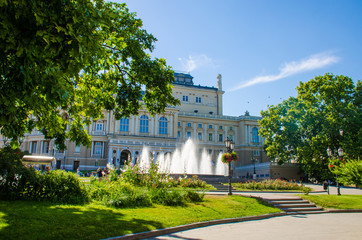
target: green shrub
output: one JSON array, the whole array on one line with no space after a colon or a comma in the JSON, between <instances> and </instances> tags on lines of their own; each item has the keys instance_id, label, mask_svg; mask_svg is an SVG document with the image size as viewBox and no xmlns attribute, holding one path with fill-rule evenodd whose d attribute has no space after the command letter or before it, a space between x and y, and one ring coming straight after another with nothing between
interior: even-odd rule
<instances>
[{"instance_id":1,"label":"green shrub","mask_svg":"<svg viewBox=\"0 0 362 240\"><path fill-rule=\"evenodd\" d=\"M205 194L204 192L200 193L196 192L198 191L192 190L187 190L187 198L188 198L190 202L202 202L204 198Z\"/></svg>"},{"instance_id":2,"label":"green shrub","mask_svg":"<svg viewBox=\"0 0 362 240\"><path fill-rule=\"evenodd\" d=\"M155 204L156 203L169 206L182 206L186 204L187 200L187 194L185 190L178 190L172 189L170 190L163 188L159 189L150 189L152 200Z\"/></svg>"},{"instance_id":3,"label":"green shrub","mask_svg":"<svg viewBox=\"0 0 362 240\"><path fill-rule=\"evenodd\" d=\"M276 180L264 180L260 182L252 181L251 181L244 183L238 183L234 184L235 187L239 189L261 190L293 190L306 191L305 187L303 187L294 182L290 182L284 181L278 179Z\"/></svg>"}]
</instances>

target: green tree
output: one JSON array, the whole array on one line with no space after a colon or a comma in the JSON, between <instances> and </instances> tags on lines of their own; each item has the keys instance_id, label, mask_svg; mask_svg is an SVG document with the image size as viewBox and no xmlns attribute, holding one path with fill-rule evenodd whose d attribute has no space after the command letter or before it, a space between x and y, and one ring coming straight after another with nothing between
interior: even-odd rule
<instances>
[{"instance_id":1,"label":"green tree","mask_svg":"<svg viewBox=\"0 0 362 240\"><path fill-rule=\"evenodd\" d=\"M357 81L356 86L350 77L342 76L335 76L328 73L323 76L318 76L311 80L305 83L301 82L297 88L297 98L292 97L275 106L269 106L268 110L260 112L263 118L259 123L261 128L259 133L265 138L265 149L268 155L272 159L277 159L281 163L289 161L293 158L296 159L306 173L319 180L326 179L332 177L328 167L328 158L326 150L329 147L335 151L341 146L344 150L345 157L356 158L362 154L362 120L362 106L361 81ZM340 130L343 130L343 135L340 134Z\"/></svg>"},{"instance_id":2,"label":"green tree","mask_svg":"<svg viewBox=\"0 0 362 240\"><path fill-rule=\"evenodd\" d=\"M0 0L0 130L2 135L12 140L12 144L16 145L19 140L25 133L37 128L49 139L55 138L59 148L64 148L64 140L68 139L79 144L90 146L90 137L83 126L91 123L91 119L102 118L105 111L113 111L117 119L134 114L144 105L152 114L161 112L169 105L174 105L179 102L172 95L173 72L164 59L152 59L150 54L154 49L155 37L142 28L142 21L136 18L136 13L130 13L125 4L112 3L101 0L64 0L42 1L20 0ZM65 131L68 124L70 131Z\"/></svg>"},{"instance_id":3,"label":"green tree","mask_svg":"<svg viewBox=\"0 0 362 240\"><path fill-rule=\"evenodd\" d=\"M352 159L348 159L346 162L343 158L342 160L337 159L339 160L330 161L329 169L330 169L332 173L338 175L338 181L343 184L346 185L356 185L356 187L358 187L362 186L362 162L360 159L356 160Z\"/></svg>"}]
</instances>

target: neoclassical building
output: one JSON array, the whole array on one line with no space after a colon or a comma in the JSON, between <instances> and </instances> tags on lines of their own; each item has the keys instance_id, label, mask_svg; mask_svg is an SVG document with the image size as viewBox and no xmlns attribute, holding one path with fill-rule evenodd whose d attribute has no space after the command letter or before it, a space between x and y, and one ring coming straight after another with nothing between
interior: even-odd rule
<instances>
[{"instance_id":1,"label":"neoclassical building","mask_svg":"<svg viewBox=\"0 0 362 240\"><path fill-rule=\"evenodd\" d=\"M222 79L221 75L217 75L217 88L197 85L193 83L193 78L190 74L180 73L175 73L175 81L172 95L180 100L181 105L166 108L164 113L151 116L147 109L140 109L138 115L116 120L111 110L104 113L105 118L94 120L92 125L88 126L88 132L92 138L91 149L84 146L76 146L74 142L66 142L67 149L61 152L57 151L54 145L54 141L45 140L42 134L38 130L26 135L21 145L22 150L28 150L31 154L42 155L50 155L55 157L57 168L72 170L79 168L83 170L93 170L99 167L105 167L108 162L120 167L127 161L137 162L145 145L155 160L160 153L167 153L172 154L176 148L181 147L189 137L197 141L201 152L204 148L214 159L225 150L224 140L228 137L235 142L235 151L239 154L240 160L234 167L234 175L241 177L252 173L255 162L259 165L259 177L269 177L269 170L262 171L261 165L269 166L269 160L263 151L263 139L258 134L258 121L261 117L251 116L247 113L241 116L223 116L223 100ZM5 142L1 141L0 147Z\"/></svg>"}]
</instances>

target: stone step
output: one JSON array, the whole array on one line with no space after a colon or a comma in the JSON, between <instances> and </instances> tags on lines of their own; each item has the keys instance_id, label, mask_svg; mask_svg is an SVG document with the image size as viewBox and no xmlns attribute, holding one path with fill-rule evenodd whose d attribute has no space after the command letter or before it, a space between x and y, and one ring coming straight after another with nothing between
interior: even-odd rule
<instances>
[{"instance_id":1,"label":"stone step","mask_svg":"<svg viewBox=\"0 0 362 240\"><path fill-rule=\"evenodd\" d=\"M282 209L289 208L310 208L315 207L317 206L313 203L310 203L306 204L279 204L273 205L278 208L284 208Z\"/></svg>"},{"instance_id":2,"label":"stone step","mask_svg":"<svg viewBox=\"0 0 362 240\"><path fill-rule=\"evenodd\" d=\"M292 215L297 214L317 214L324 213L328 213L328 211L320 210L316 211L305 211L291 212L287 212L287 214L294 214Z\"/></svg>"},{"instance_id":3,"label":"stone step","mask_svg":"<svg viewBox=\"0 0 362 240\"><path fill-rule=\"evenodd\" d=\"M291 200L287 201L286 200L282 201L270 201L267 203L272 204L296 204L309 203L309 201L307 200Z\"/></svg>"},{"instance_id":4,"label":"stone step","mask_svg":"<svg viewBox=\"0 0 362 240\"><path fill-rule=\"evenodd\" d=\"M264 201L272 202L281 201L281 202L284 201L282 202L287 201L305 201L300 197L291 197L289 198L263 198Z\"/></svg>"},{"instance_id":5,"label":"stone step","mask_svg":"<svg viewBox=\"0 0 362 240\"><path fill-rule=\"evenodd\" d=\"M324 209L320 207L311 207L307 208L282 208L280 209L286 212L309 212L320 211Z\"/></svg>"}]
</instances>

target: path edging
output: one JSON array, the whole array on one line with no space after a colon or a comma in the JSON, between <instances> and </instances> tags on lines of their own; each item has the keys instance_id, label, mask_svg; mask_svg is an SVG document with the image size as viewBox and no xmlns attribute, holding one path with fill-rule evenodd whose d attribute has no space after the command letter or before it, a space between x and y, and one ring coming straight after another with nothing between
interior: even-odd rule
<instances>
[{"instance_id":1,"label":"path edging","mask_svg":"<svg viewBox=\"0 0 362 240\"><path fill-rule=\"evenodd\" d=\"M257 220L265 219L279 216L283 216L288 215L284 212L281 212L277 213L267 214L256 216L252 216L236 218L232 218L208 221L195 223L173 227L163 229L159 229L145 232L138 233L125 235L122 236L107 238L103 240L133 240L153 237L170 234L173 233L192 229L220 224L240 222L246 221Z\"/></svg>"}]
</instances>

